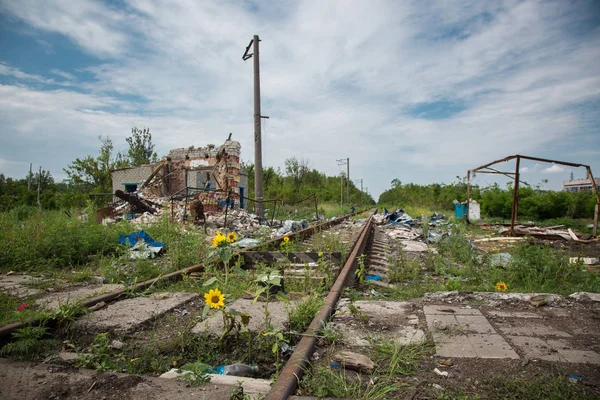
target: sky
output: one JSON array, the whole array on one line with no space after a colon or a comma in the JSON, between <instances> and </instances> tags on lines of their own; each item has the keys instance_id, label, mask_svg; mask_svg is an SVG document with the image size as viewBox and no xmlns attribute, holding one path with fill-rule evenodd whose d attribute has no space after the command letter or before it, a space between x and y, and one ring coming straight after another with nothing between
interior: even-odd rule
<instances>
[{"instance_id":1,"label":"sky","mask_svg":"<svg viewBox=\"0 0 600 400\"><path fill-rule=\"evenodd\" d=\"M251 1L53 0L0 0L0 173L23 179L31 164L50 171L57 182L67 177L63 170L74 158L98 154L101 136L109 136L118 151L126 151L131 127L150 128L159 157L173 148L223 143L230 131L242 147L242 160L253 162L253 60L242 61L243 54L253 35L260 35L261 99L263 122L263 166L283 167L286 158L306 159L310 166L333 176L343 170L335 160L349 157L351 180L361 179L375 199L397 178L403 183L454 182L468 170L514 153L586 164L600 177L600 1L471 1ZM522 162L522 180L547 189L560 189L563 180L585 176L584 170L543 163ZM485 186L494 182L492 175L478 175L472 182ZM503 171L514 171L514 163L505 164Z\"/></svg>"}]
</instances>

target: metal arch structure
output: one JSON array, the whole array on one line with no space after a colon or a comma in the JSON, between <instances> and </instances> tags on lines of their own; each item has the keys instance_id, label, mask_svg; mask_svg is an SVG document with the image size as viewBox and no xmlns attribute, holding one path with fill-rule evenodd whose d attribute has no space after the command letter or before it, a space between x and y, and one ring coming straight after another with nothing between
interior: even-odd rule
<instances>
[{"instance_id":1,"label":"metal arch structure","mask_svg":"<svg viewBox=\"0 0 600 400\"><path fill-rule=\"evenodd\" d=\"M600 203L600 194L592 173L591 169L588 165L534 157L517 154L500 159L467 171L467 207L469 207L470 201L470 183L471 175L476 173L499 174L506 176L514 180L513 201L512 205L510 235L514 235L514 226L517 218L518 210L518 196L519 182L529 186L527 183L520 180L520 159L542 162L563 165L573 167L581 167L585 168L592 185L592 190L596 196L596 202L594 214L594 218L593 237L597 237L598 222ZM503 172L490 167L499 163L508 161L516 159L514 172ZM468 212L467 214L467 222L468 220Z\"/></svg>"}]
</instances>

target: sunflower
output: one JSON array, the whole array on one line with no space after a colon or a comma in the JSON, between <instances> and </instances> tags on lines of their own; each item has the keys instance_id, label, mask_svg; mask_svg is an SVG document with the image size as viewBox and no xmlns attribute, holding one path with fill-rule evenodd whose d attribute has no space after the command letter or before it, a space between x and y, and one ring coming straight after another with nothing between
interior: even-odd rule
<instances>
[{"instance_id":1,"label":"sunflower","mask_svg":"<svg viewBox=\"0 0 600 400\"><path fill-rule=\"evenodd\" d=\"M289 243L289 239L290 240L288 236L285 236L283 239L283 241L287 243L288 241Z\"/></svg>"},{"instance_id":2,"label":"sunflower","mask_svg":"<svg viewBox=\"0 0 600 400\"><path fill-rule=\"evenodd\" d=\"M227 237L222 235L223 234L219 235L220 232L217 232L217 236L214 237L212 241L213 246L215 247L219 247L221 244L222 243L227 241Z\"/></svg>"},{"instance_id":3,"label":"sunflower","mask_svg":"<svg viewBox=\"0 0 600 400\"><path fill-rule=\"evenodd\" d=\"M496 285L496 290L501 291L507 291L508 289L508 287L506 283L502 282L498 282Z\"/></svg>"},{"instance_id":4,"label":"sunflower","mask_svg":"<svg viewBox=\"0 0 600 400\"><path fill-rule=\"evenodd\" d=\"M220 292L218 288L214 289L213 291L213 289L209 290L209 292L204 294L206 304L210 306L210 308L220 309L220 308L224 307L224 302L225 296Z\"/></svg>"},{"instance_id":5,"label":"sunflower","mask_svg":"<svg viewBox=\"0 0 600 400\"><path fill-rule=\"evenodd\" d=\"M230 232L227 236L227 240L229 243L233 243L237 240L237 236L235 232Z\"/></svg>"}]
</instances>

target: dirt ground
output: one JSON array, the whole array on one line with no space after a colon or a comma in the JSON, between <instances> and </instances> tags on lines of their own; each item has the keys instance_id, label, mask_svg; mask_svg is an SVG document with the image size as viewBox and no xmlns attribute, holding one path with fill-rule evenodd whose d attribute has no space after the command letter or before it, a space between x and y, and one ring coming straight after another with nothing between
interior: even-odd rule
<instances>
[{"instance_id":1,"label":"dirt ground","mask_svg":"<svg viewBox=\"0 0 600 400\"><path fill-rule=\"evenodd\" d=\"M37 400L41 399L60 400L64 399L75 400L183 400L191 399L210 400L230 399L231 387L222 385L208 384L201 387L190 387L183 382L165 379L144 377L133 375L119 374L112 372L100 373L93 371L40 363L29 363L0 359L0 398L4 400Z\"/></svg>"}]
</instances>

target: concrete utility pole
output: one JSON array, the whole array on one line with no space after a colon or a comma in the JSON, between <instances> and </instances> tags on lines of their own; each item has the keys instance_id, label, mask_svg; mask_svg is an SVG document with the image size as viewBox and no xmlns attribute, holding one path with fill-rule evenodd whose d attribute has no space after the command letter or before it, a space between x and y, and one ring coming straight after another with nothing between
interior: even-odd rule
<instances>
[{"instance_id":1,"label":"concrete utility pole","mask_svg":"<svg viewBox=\"0 0 600 400\"><path fill-rule=\"evenodd\" d=\"M344 172L341 172L340 175L340 207L343 207L343 184Z\"/></svg>"},{"instance_id":2,"label":"concrete utility pole","mask_svg":"<svg viewBox=\"0 0 600 400\"><path fill-rule=\"evenodd\" d=\"M37 202L39 207L41 207L40 197L41 187L41 176L42 168L40 165L39 170L38 180L37 197Z\"/></svg>"},{"instance_id":3,"label":"concrete utility pole","mask_svg":"<svg viewBox=\"0 0 600 400\"><path fill-rule=\"evenodd\" d=\"M30 166L28 180L28 188L27 186L28 191L30 190L32 177L32 163L30 163Z\"/></svg>"},{"instance_id":4,"label":"concrete utility pole","mask_svg":"<svg viewBox=\"0 0 600 400\"><path fill-rule=\"evenodd\" d=\"M254 35L243 56L244 62L253 56L254 78L254 126L255 158L255 163L254 167L255 171L255 213L262 222L264 217L262 176L263 178L262 164L261 122L260 84L259 44L260 40L258 35ZM247 54L251 46L253 47L253 54Z\"/></svg>"}]
</instances>

